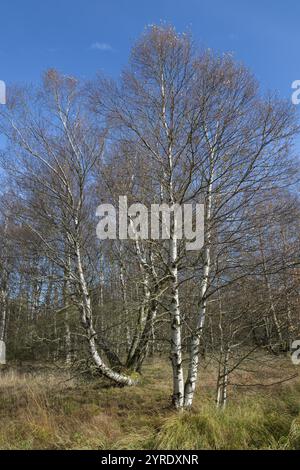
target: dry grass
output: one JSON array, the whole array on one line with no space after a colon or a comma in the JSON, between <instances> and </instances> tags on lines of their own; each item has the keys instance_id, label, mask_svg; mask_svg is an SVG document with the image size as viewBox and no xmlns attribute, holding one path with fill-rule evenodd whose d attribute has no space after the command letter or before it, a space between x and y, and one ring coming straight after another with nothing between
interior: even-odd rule
<instances>
[{"instance_id":1,"label":"dry grass","mask_svg":"<svg viewBox=\"0 0 300 470\"><path fill-rule=\"evenodd\" d=\"M128 389L107 386L101 381L84 382L70 378L67 373L43 367L24 372L24 368L12 368L0 374L0 449L199 449L204 448L217 449L240 448L300 448L300 385L299 378L287 383L267 387L253 386L231 387L228 409L224 412L216 411L214 404L215 367L209 362L201 372L202 386L197 393L193 411L179 415L170 409L171 381L169 364L155 360L146 365L143 378L138 386ZM288 359L268 356L259 356L255 359L256 368L249 362L246 370L235 374L231 382L241 385L277 382L283 378L296 373Z\"/></svg>"}]
</instances>

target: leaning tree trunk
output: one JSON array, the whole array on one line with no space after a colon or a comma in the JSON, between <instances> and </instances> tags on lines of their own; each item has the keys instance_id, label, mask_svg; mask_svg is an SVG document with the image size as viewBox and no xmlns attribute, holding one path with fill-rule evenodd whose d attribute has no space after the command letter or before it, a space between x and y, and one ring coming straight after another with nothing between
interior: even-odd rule
<instances>
[{"instance_id":1,"label":"leaning tree trunk","mask_svg":"<svg viewBox=\"0 0 300 470\"><path fill-rule=\"evenodd\" d=\"M79 306L81 314L82 323L86 333L91 356L100 374L119 385L126 385L130 386L134 384L134 382L130 377L115 371L106 365L102 359L97 349L96 340L96 333L93 326L92 312L91 301L85 278L81 258L80 248L77 243L76 249L77 267L81 297Z\"/></svg>"}]
</instances>

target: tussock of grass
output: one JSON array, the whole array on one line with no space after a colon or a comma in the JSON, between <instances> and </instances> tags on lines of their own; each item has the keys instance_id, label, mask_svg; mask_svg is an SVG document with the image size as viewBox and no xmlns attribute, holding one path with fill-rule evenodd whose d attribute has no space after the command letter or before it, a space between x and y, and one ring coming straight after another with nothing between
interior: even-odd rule
<instances>
[{"instance_id":1,"label":"tussock of grass","mask_svg":"<svg viewBox=\"0 0 300 470\"><path fill-rule=\"evenodd\" d=\"M71 380L66 373L59 373L50 369L28 374L22 374L13 370L0 374L0 449L300 449L300 384L295 381L292 385L258 390L243 394L237 391L229 402L226 410L216 410L213 399L213 389L204 376L204 384L196 397L194 408L191 412L176 413L170 409L169 403L171 391L170 382L166 377L170 371L167 364L156 361L148 365L141 385L132 388L104 387L102 381L85 383ZM208 375L211 379L211 370Z\"/></svg>"},{"instance_id":2,"label":"tussock of grass","mask_svg":"<svg viewBox=\"0 0 300 470\"><path fill-rule=\"evenodd\" d=\"M159 432L150 444L154 449L186 449L213 449L217 450L240 449L300 449L300 388L297 384L291 387L285 387L272 396L260 394L242 399L230 403L225 410L218 410L212 402L204 401L199 409L192 412L185 412L166 419Z\"/></svg>"},{"instance_id":3,"label":"tussock of grass","mask_svg":"<svg viewBox=\"0 0 300 470\"><path fill-rule=\"evenodd\" d=\"M186 412L179 416L174 416L166 421L153 443L153 447L159 449L218 449L222 450L231 449L258 449L274 447L277 441L272 430L272 426L268 426L268 418L265 414L264 404L248 402L249 403L242 403L235 407L228 407L226 411L221 411L210 405L205 405L199 413L192 413Z\"/></svg>"},{"instance_id":4,"label":"tussock of grass","mask_svg":"<svg viewBox=\"0 0 300 470\"><path fill-rule=\"evenodd\" d=\"M293 420L289 433L286 439L281 439L282 444L281 446L283 449L298 450L300 449L300 416L297 417L297 418Z\"/></svg>"}]
</instances>

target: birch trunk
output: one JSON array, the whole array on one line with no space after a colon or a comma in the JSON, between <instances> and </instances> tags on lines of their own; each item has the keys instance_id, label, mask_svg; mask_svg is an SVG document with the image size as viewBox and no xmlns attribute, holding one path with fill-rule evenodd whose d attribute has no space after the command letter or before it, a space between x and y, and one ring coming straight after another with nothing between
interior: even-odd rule
<instances>
[{"instance_id":1,"label":"birch trunk","mask_svg":"<svg viewBox=\"0 0 300 470\"><path fill-rule=\"evenodd\" d=\"M0 315L1 315L0 322L0 340L5 342L6 338L7 324L7 310L8 288L8 277L9 279L7 256L8 256L7 249L7 235L8 223L5 219L4 229L3 246L3 256L2 271L2 275L0 293L0 306L1 310Z\"/></svg>"},{"instance_id":2,"label":"birch trunk","mask_svg":"<svg viewBox=\"0 0 300 470\"><path fill-rule=\"evenodd\" d=\"M269 306L271 314L278 338L279 340L281 346L283 342L283 339L280 322L279 322L273 300L272 290L267 271L267 266L264 248L264 245L261 233L259 235L260 249L262 260L263 273L269 302Z\"/></svg>"},{"instance_id":3,"label":"birch trunk","mask_svg":"<svg viewBox=\"0 0 300 470\"><path fill-rule=\"evenodd\" d=\"M188 408L191 407L195 390L198 372L199 358L199 348L206 317L207 303L207 291L209 282L209 278L211 266L211 228L212 196L212 188L213 172L212 172L208 186L207 197L206 220L206 232L204 252L204 264L200 295L200 307L195 332L191 340L188 371L187 379L185 384L184 399L184 406Z\"/></svg>"},{"instance_id":4,"label":"birch trunk","mask_svg":"<svg viewBox=\"0 0 300 470\"><path fill-rule=\"evenodd\" d=\"M138 372L141 372L141 368L144 361L147 356L149 349L149 343L153 330L153 324L157 314L157 306L155 300L150 306L143 331L140 339L134 353L131 358L127 363L127 367Z\"/></svg>"},{"instance_id":5,"label":"birch trunk","mask_svg":"<svg viewBox=\"0 0 300 470\"><path fill-rule=\"evenodd\" d=\"M135 339L131 346L127 361L127 367L140 372L143 363L149 351L149 342L154 338L154 324L157 314L158 303L157 298L159 294L160 284L153 262L152 255L149 256L149 263L142 255L137 241L137 253L140 266L140 270L144 278L144 296L139 317L138 328L135 335ZM151 286L150 281L150 272L152 283L155 284Z\"/></svg>"},{"instance_id":6,"label":"birch trunk","mask_svg":"<svg viewBox=\"0 0 300 470\"><path fill-rule=\"evenodd\" d=\"M71 333L69 321L69 313L68 309L70 289L69 283L70 279L69 280L71 265L70 255L66 252L67 264L64 275L63 294L63 298L65 310L64 318L65 330L65 340L66 356L65 360L67 365L70 365L72 360L71 353Z\"/></svg>"},{"instance_id":7,"label":"birch trunk","mask_svg":"<svg viewBox=\"0 0 300 470\"><path fill-rule=\"evenodd\" d=\"M169 257L169 270L171 278L171 303L170 307L171 325L171 357L173 376L173 390L172 403L176 409L182 409L184 402L184 383L182 359L181 317L179 299L178 274L178 248L176 218L174 214L174 219L171 225L170 230ZM174 207L175 200L173 184L174 175L173 158L173 134L174 128L173 113L173 109L170 110L169 123L167 118L166 105L167 101L166 94L166 86L163 68L161 68L161 94L162 106L161 110L162 122L164 128L167 144L167 154L168 172L164 172L164 178L167 184L169 203L171 207Z\"/></svg>"},{"instance_id":8,"label":"birch trunk","mask_svg":"<svg viewBox=\"0 0 300 470\"><path fill-rule=\"evenodd\" d=\"M184 382L182 360L182 350L181 327L181 319L179 301L178 280L177 255L177 242L176 238L170 239L170 255L171 291L171 304L170 308L171 322L171 357L173 373L173 393L172 402L176 409L182 409L184 402Z\"/></svg>"},{"instance_id":9,"label":"birch trunk","mask_svg":"<svg viewBox=\"0 0 300 470\"><path fill-rule=\"evenodd\" d=\"M292 312L290 298L289 279L287 271L286 260L288 254L288 250L285 231L283 227L281 227L281 237L284 251L283 252L282 266L283 270L283 277L285 292L286 307L287 329L287 333L288 339L286 347L287 351L288 350L294 334L295 333L292 316Z\"/></svg>"},{"instance_id":10,"label":"birch trunk","mask_svg":"<svg viewBox=\"0 0 300 470\"><path fill-rule=\"evenodd\" d=\"M4 342L5 342L6 337L7 325L7 295L8 295L7 291L7 287L5 284L1 289L1 298L0 302L1 308L1 313L0 334L0 340Z\"/></svg>"},{"instance_id":11,"label":"birch trunk","mask_svg":"<svg viewBox=\"0 0 300 470\"><path fill-rule=\"evenodd\" d=\"M71 342L71 333L69 321L69 314L68 309L66 309L65 314L65 337L66 357L66 364L69 365L71 364L72 360L72 355L71 351L72 347Z\"/></svg>"},{"instance_id":12,"label":"birch trunk","mask_svg":"<svg viewBox=\"0 0 300 470\"><path fill-rule=\"evenodd\" d=\"M225 409L227 402L227 396L229 369L229 367L230 347L228 346L226 350L225 355L223 359L223 363L222 374L221 371L221 365L220 363L218 379L217 394L216 403L218 408L222 408Z\"/></svg>"},{"instance_id":13,"label":"birch trunk","mask_svg":"<svg viewBox=\"0 0 300 470\"><path fill-rule=\"evenodd\" d=\"M81 313L82 323L86 331L90 352L93 360L100 373L107 378L120 385L126 385L130 386L134 384L134 382L130 377L114 371L104 363L97 349L96 342L96 333L93 326L91 302L84 274L81 258L80 248L77 243L76 247L77 267L79 279L81 295L80 309Z\"/></svg>"},{"instance_id":14,"label":"birch trunk","mask_svg":"<svg viewBox=\"0 0 300 470\"><path fill-rule=\"evenodd\" d=\"M129 315L127 299L127 291L124 272L125 271L124 266L123 260L121 258L120 265L120 280L122 296L123 306L123 320L125 325L126 337L126 352L128 352L130 348L131 342L130 333L130 329L128 324L129 320Z\"/></svg>"},{"instance_id":15,"label":"birch trunk","mask_svg":"<svg viewBox=\"0 0 300 470\"><path fill-rule=\"evenodd\" d=\"M131 368L133 363L133 358L135 355L144 330L148 313L150 297L149 276L147 272L143 273L144 277L143 286L143 299L141 304L139 308L139 313L137 325L134 333L128 353L127 360L126 362L127 366Z\"/></svg>"}]
</instances>

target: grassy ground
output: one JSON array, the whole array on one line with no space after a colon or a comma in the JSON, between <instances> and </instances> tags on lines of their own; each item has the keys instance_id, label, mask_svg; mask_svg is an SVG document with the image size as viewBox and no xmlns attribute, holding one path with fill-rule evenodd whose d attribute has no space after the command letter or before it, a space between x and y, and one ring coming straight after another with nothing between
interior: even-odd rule
<instances>
[{"instance_id":1,"label":"grassy ground","mask_svg":"<svg viewBox=\"0 0 300 470\"><path fill-rule=\"evenodd\" d=\"M67 373L48 367L32 367L26 372L27 367L13 367L0 374L0 449L248 449L300 449L300 378L276 385L270 385L296 373L288 358L277 358L269 356L261 356L247 365L247 369L234 375L229 393L228 408L224 411L215 410L214 399L215 369L209 362L201 373L201 382L192 411L178 414L170 408L171 380L169 364L158 360L149 361L145 368L141 384L133 388L123 389L107 386L101 381L86 382L68 377ZM267 387L259 384L269 384Z\"/></svg>"}]
</instances>

